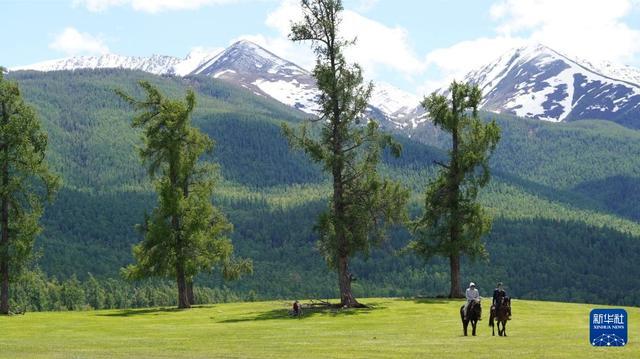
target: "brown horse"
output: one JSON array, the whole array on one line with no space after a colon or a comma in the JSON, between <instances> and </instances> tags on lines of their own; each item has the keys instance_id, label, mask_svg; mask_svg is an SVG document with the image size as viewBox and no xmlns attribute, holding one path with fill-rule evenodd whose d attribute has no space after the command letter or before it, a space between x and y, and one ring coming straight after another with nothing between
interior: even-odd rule
<instances>
[{"instance_id":1,"label":"brown horse","mask_svg":"<svg viewBox=\"0 0 640 359\"><path fill-rule=\"evenodd\" d=\"M481 317L481 307L480 302L472 301L469 305L467 318L465 321L464 314L464 304L460 309L460 313L463 326L463 330L464 336L467 336L467 332L468 324L471 323L472 327L472 335L476 337L476 326L478 321Z\"/></svg>"},{"instance_id":2,"label":"brown horse","mask_svg":"<svg viewBox=\"0 0 640 359\"><path fill-rule=\"evenodd\" d=\"M510 298L506 297L500 297L501 302L498 310L496 311L495 307L491 307L490 315L489 326L492 327L492 335L495 336L494 318L496 320L498 329L498 336L507 336L506 331L506 325L508 320L510 320L511 314Z\"/></svg>"}]
</instances>

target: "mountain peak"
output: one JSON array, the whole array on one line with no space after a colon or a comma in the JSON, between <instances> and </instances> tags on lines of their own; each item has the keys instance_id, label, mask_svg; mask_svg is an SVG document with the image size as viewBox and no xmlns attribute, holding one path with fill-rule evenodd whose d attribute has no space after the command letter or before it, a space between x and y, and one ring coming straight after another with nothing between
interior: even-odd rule
<instances>
[{"instance_id":1,"label":"mountain peak","mask_svg":"<svg viewBox=\"0 0 640 359\"><path fill-rule=\"evenodd\" d=\"M222 76L221 71L233 71L237 73L248 75L259 73L270 73L274 74L280 71L286 71L291 72L291 76L299 74L306 73L307 71L292 63L287 61L258 45L248 40L241 40L234 43L218 55L204 63L191 73L209 76L216 78Z\"/></svg>"},{"instance_id":2,"label":"mountain peak","mask_svg":"<svg viewBox=\"0 0 640 359\"><path fill-rule=\"evenodd\" d=\"M543 53L556 52L548 46L541 43L533 42L531 42L526 44L515 49L515 52L522 54L532 54Z\"/></svg>"},{"instance_id":3,"label":"mountain peak","mask_svg":"<svg viewBox=\"0 0 640 359\"><path fill-rule=\"evenodd\" d=\"M314 100L317 96L315 82L310 73L293 63L285 60L260 46L248 40L241 40L234 43L218 55L210 59L194 70L192 74L207 76L228 81L250 90L259 96L271 97L282 103L311 114L315 114L315 105Z\"/></svg>"},{"instance_id":4,"label":"mountain peak","mask_svg":"<svg viewBox=\"0 0 640 359\"><path fill-rule=\"evenodd\" d=\"M230 44L229 48L245 48L266 50L264 48L257 44L249 40L243 39L242 39L235 42L231 45Z\"/></svg>"},{"instance_id":5,"label":"mountain peak","mask_svg":"<svg viewBox=\"0 0 640 359\"><path fill-rule=\"evenodd\" d=\"M470 72L466 77L466 81L476 84L480 87L484 95L481 108L488 111L512 114L518 116L556 122L583 119L603 119L626 123L640 116L640 87L628 81L618 80L587 64L570 58L543 44L531 44L508 52L493 62L475 71Z\"/></svg>"}]
</instances>

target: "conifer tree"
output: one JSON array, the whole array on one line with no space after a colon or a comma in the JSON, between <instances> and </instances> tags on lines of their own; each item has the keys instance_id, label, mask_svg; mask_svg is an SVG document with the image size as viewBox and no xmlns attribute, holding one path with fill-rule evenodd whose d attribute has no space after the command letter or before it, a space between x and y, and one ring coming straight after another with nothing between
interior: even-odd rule
<instances>
[{"instance_id":1,"label":"conifer tree","mask_svg":"<svg viewBox=\"0 0 640 359\"><path fill-rule=\"evenodd\" d=\"M35 111L23 101L17 84L4 79L4 68L0 67L0 236L0 314L9 314L9 289L10 281L18 276L31 256L35 237L42 231L38 222L43 212L43 201L52 199L60 184L59 178L49 172L45 159L47 144L47 135L42 130Z\"/></svg>"},{"instance_id":2,"label":"conifer tree","mask_svg":"<svg viewBox=\"0 0 640 359\"><path fill-rule=\"evenodd\" d=\"M119 95L137 109L144 111L133 119L132 126L143 130L144 145L140 150L141 158L148 168L149 175L154 179L158 198L158 205L146 219L140 228L144 234L144 240L132 250L137 263L126 267L123 272L126 278L135 279L156 276L174 277L177 283L179 308L189 308L193 302L192 284L195 276L201 272L211 272L216 266L220 266L226 278L233 278L252 270L251 261L233 258L233 246L227 235L233 228L220 210L211 203L215 181L216 166L199 162L202 155L213 150L213 140L191 125L191 114L195 105L195 93L188 91L184 101L168 99L147 81L140 81L140 85L146 93L146 99L138 100L120 91Z\"/></svg>"},{"instance_id":3,"label":"conifer tree","mask_svg":"<svg viewBox=\"0 0 640 359\"><path fill-rule=\"evenodd\" d=\"M376 122L363 118L372 90L372 83L364 84L361 68L356 64L348 64L343 52L345 47L353 43L342 39L339 33L340 19L343 8L341 0L302 0L301 5L304 15L303 21L292 26L290 37L293 41L309 41L317 56L317 63L313 72L320 92L318 100L319 116L314 122L321 127L319 138L312 136L306 125L297 131L284 125L283 129L292 147L302 149L316 162L322 164L324 170L331 174L332 184L332 194L329 209L319 217L317 228L320 234L319 247L329 265L338 272L341 305L347 307L361 307L354 296L351 287L353 276L349 268L349 259L358 253L368 253L371 246L384 238L386 225L403 221L408 193L396 183L380 178L377 168L382 150L388 146L397 157L401 149L389 135L381 133Z\"/></svg>"},{"instance_id":4,"label":"conifer tree","mask_svg":"<svg viewBox=\"0 0 640 359\"><path fill-rule=\"evenodd\" d=\"M453 82L449 89L450 101L445 95L432 94L422 102L423 107L427 110L434 124L445 132L451 134L451 147L448 164L437 162L441 169L436 178L429 182L426 189L424 215L414 224L416 239L409 245L418 254L425 258L439 255L449 258L451 281L449 298L463 297L460 279L460 259L463 254L473 259L487 255L481 237L490 231L492 220L477 200L478 191L490 181L489 157L495 149L500 137L500 130L495 121L484 124L478 117L478 106L482 96L478 86Z\"/></svg>"}]
</instances>

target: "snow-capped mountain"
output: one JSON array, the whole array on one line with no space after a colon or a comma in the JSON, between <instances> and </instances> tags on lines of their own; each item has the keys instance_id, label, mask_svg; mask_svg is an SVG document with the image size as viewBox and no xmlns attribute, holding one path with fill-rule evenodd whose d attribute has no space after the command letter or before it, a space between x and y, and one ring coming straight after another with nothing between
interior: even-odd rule
<instances>
[{"instance_id":1,"label":"snow-capped mountain","mask_svg":"<svg viewBox=\"0 0 640 359\"><path fill-rule=\"evenodd\" d=\"M173 75L184 76L190 73L213 55L212 53L200 49L190 52L183 60L175 57L162 55L153 55L150 57L144 57L122 56L114 54L106 54L98 56L78 56L54 60L50 60L30 65L11 68L12 71L24 70L47 71L75 70L80 69L91 69L114 68L137 70L143 71L158 75Z\"/></svg>"},{"instance_id":2,"label":"snow-capped mountain","mask_svg":"<svg viewBox=\"0 0 640 359\"><path fill-rule=\"evenodd\" d=\"M584 60L571 58L543 45L532 45L510 51L489 64L468 73L464 80L481 86L484 96L481 106L483 110L555 122L585 119L602 119L614 121L631 128L640 128L640 70L608 63L594 63ZM43 62L10 70L23 70L28 69L41 71L72 70L82 68L119 68L140 70L160 75L174 75L179 76L198 75L207 76L234 83L253 92L257 95L271 98L309 114L318 114L315 100L319 93L314 79L309 71L249 41L242 40L221 51L196 50L183 59L169 56L154 55L150 57L128 57L111 54L91 57L84 56ZM385 83L376 83L371 97L367 115L379 121L384 127L409 133L428 122L428 116L419 104L420 98Z\"/></svg>"},{"instance_id":3,"label":"snow-capped mountain","mask_svg":"<svg viewBox=\"0 0 640 359\"><path fill-rule=\"evenodd\" d=\"M227 48L224 52L212 58L195 70L192 74L209 76L232 82L251 90L258 95L271 97L282 103L293 107L310 114L317 114L317 107L315 100L319 94L315 80L310 72L289 61L283 59L254 43L247 41L240 41ZM417 97L384 83L375 84L370 103L370 107L368 115L382 121L383 125L394 128L415 127L416 111L419 101Z\"/></svg>"},{"instance_id":4,"label":"snow-capped mountain","mask_svg":"<svg viewBox=\"0 0 640 359\"><path fill-rule=\"evenodd\" d=\"M493 62L467 75L465 81L479 85L484 95L481 106L483 110L555 122L585 119L602 119L614 121L630 127L640 127L640 89L639 72L629 67L605 66L598 67L585 61L573 60L543 45L534 45L517 49L505 54Z\"/></svg>"},{"instance_id":5,"label":"snow-capped mountain","mask_svg":"<svg viewBox=\"0 0 640 359\"><path fill-rule=\"evenodd\" d=\"M13 68L11 70L26 70L49 71L106 68L117 68L139 70L159 75L175 75L179 76L202 75L224 80L253 91L257 95L271 98L309 114L317 115L317 106L315 100L319 94L315 81L310 72L291 62L280 57L250 41L243 40L235 43L224 50L215 53L198 50L194 51L183 59L169 56L135 57L128 57L111 54L99 56L82 56L44 62L31 65ZM368 115L381 121L383 126L394 128L415 128L419 122L418 116L423 113L418 108L419 98L387 84L376 84L372 95Z\"/></svg>"},{"instance_id":6,"label":"snow-capped mountain","mask_svg":"<svg viewBox=\"0 0 640 359\"><path fill-rule=\"evenodd\" d=\"M293 107L307 113L313 114L317 113L314 100L318 96L318 92L315 81L309 72L298 66L277 56L252 42L243 40L235 43L221 53L210 59L194 70L191 74L208 76L228 81L251 90L258 95L271 97L282 103Z\"/></svg>"},{"instance_id":7,"label":"snow-capped mountain","mask_svg":"<svg viewBox=\"0 0 640 359\"><path fill-rule=\"evenodd\" d=\"M49 71L72 70L90 68L90 69L107 68L119 68L139 70L156 74L166 74L181 60L170 56L154 55L150 57L130 57L113 54L106 54L98 56L79 56L42 62L30 65L13 68L10 70L24 70Z\"/></svg>"}]
</instances>

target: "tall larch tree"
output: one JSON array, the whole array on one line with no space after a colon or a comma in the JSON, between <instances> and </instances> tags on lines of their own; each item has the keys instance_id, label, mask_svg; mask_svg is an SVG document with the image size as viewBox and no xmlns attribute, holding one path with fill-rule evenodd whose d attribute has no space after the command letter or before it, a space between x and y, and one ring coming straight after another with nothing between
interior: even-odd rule
<instances>
[{"instance_id":1,"label":"tall larch tree","mask_svg":"<svg viewBox=\"0 0 640 359\"><path fill-rule=\"evenodd\" d=\"M23 101L17 84L4 79L4 68L0 67L0 236L0 314L9 314L9 296L10 282L15 280L31 256L35 238L42 231L38 222L43 212L44 201L51 201L60 184L60 179L49 171L45 159L47 144L47 135L43 132L35 111Z\"/></svg>"},{"instance_id":2,"label":"tall larch tree","mask_svg":"<svg viewBox=\"0 0 640 359\"><path fill-rule=\"evenodd\" d=\"M332 178L332 194L329 209L319 217L317 228L320 236L319 247L330 267L337 270L341 303L342 307L361 307L352 292L352 274L349 268L350 258L359 253L368 253L372 245L384 239L386 226L403 221L408 192L396 183L380 178L377 168L383 148L389 147L392 153L398 157L401 149L389 135L381 133L376 122L365 119L364 115L372 89L372 83L363 84L362 69L356 64L348 64L343 53L345 47L353 43L342 39L339 33L340 15L343 8L341 0L302 0L301 5L304 16L302 22L292 25L290 37L293 41L309 41L317 57L317 62L313 72L320 94L317 100L319 118L310 121L321 127L319 136L313 136L306 123L297 130L284 125L283 130L293 148L303 149L314 161L320 163Z\"/></svg>"},{"instance_id":3,"label":"tall larch tree","mask_svg":"<svg viewBox=\"0 0 640 359\"><path fill-rule=\"evenodd\" d=\"M451 147L448 163L435 162L441 169L436 178L429 182L426 189L424 214L415 224L415 238L409 246L426 259L436 255L447 257L450 263L451 284L449 298L463 297L460 275L460 256L465 255L472 259L487 256L481 237L490 231L492 219L477 200L478 191L490 181L489 158L500 139L500 130L495 121L484 123L478 118L478 106L482 97L481 92L477 86L453 82L449 89L449 97L433 93L422 102L436 127L451 135Z\"/></svg>"},{"instance_id":4,"label":"tall larch tree","mask_svg":"<svg viewBox=\"0 0 640 359\"><path fill-rule=\"evenodd\" d=\"M156 88L147 82L141 80L140 85L146 94L146 99L138 100L118 90L119 95L138 110L144 111L133 119L132 127L142 129L144 145L140 150L141 159L147 166L150 177L154 179L159 203L140 227L144 235L143 241L134 247L133 253L137 263L124 268L123 273L128 279L139 279L156 276L176 278L179 308L189 308L194 302L192 285L195 276L201 272L210 272L219 266L226 278L233 278L252 270L252 263L248 260L234 258L232 243L226 235L232 230L232 226L220 210L211 204L217 170L214 164L201 163L200 158L213 150L213 140L191 125L191 114L195 105L195 93L189 89L184 101L168 99Z\"/></svg>"}]
</instances>

